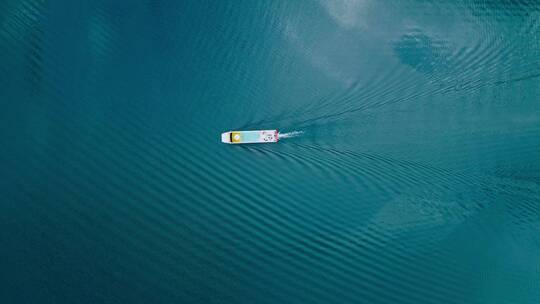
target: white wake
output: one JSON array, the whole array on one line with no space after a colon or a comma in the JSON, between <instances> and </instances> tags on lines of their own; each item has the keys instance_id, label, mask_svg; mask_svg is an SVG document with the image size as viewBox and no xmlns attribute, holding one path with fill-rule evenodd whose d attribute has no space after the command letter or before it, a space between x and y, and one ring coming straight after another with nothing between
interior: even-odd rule
<instances>
[{"instance_id":1,"label":"white wake","mask_svg":"<svg viewBox=\"0 0 540 304\"><path fill-rule=\"evenodd\" d=\"M305 132L303 131L293 131L289 132L283 133L278 133L278 137L279 139L288 138L296 137L300 136Z\"/></svg>"}]
</instances>

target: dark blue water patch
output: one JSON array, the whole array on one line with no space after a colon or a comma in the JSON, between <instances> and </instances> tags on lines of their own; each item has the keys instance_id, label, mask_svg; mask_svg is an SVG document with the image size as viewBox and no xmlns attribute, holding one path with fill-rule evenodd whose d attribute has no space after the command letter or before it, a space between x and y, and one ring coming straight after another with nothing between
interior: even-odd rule
<instances>
[{"instance_id":1,"label":"dark blue water patch","mask_svg":"<svg viewBox=\"0 0 540 304\"><path fill-rule=\"evenodd\" d=\"M397 57L406 65L407 65L422 73L431 74L435 72L444 73L450 68L450 58L451 53L449 47L445 45L445 42L429 36L417 30L404 34L399 40L395 42L393 47Z\"/></svg>"}]
</instances>

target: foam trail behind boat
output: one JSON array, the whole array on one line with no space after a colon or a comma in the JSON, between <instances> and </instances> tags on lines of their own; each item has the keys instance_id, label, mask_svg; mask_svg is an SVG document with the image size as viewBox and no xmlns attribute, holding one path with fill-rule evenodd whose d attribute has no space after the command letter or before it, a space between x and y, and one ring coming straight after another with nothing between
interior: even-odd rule
<instances>
[{"instance_id":1,"label":"foam trail behind boat","mask_svg":"<svg viewBox=\"0 0 540 304\"><path fill-rule=\"evenodd\" d=\"M278 138L281 139L296 137L300 136L305 132L303 131L290 131L292 132L279 133Z\"/></svg>"}]
</instances>

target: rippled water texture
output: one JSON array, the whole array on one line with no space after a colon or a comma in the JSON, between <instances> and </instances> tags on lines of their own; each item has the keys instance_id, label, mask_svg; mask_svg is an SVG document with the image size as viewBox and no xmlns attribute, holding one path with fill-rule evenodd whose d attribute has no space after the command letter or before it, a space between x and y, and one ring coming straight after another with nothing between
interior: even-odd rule
<instances>
[{"instance_id":1,"label":"rippled water texture","mask_svg":"<svg viewBox=\"0 0 540 304\"><path fill-rule=\"evenodd\" d=\"M76 1L0 0L0 193L0 302L5 303L511 303L540 303L540 5L538 1L387 1L357 0L297 1ZM221 131L275 128L288 135L277 144L236 146L219 143Z\"/></svg>"}]
</instances>

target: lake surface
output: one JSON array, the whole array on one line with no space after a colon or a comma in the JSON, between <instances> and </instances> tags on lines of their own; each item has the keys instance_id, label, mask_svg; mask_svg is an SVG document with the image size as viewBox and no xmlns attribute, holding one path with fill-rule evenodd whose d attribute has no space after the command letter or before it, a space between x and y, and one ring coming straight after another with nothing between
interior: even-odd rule
<instances>
[{"instance_id":1,"label":"lake surface","mask_svg":"<svg viewBox=\"0 0 540 304\"><path fill-rule=\"evenodd\" d=\"M0 3L0 191L0 302L8 303L540 303L540 4L536 1L383 1L358 0L300 1L65 1L5 0ZM226 145L219 142L221 131L275 129L290 136L273 145Z\"/></svg>"}]
</instances>

